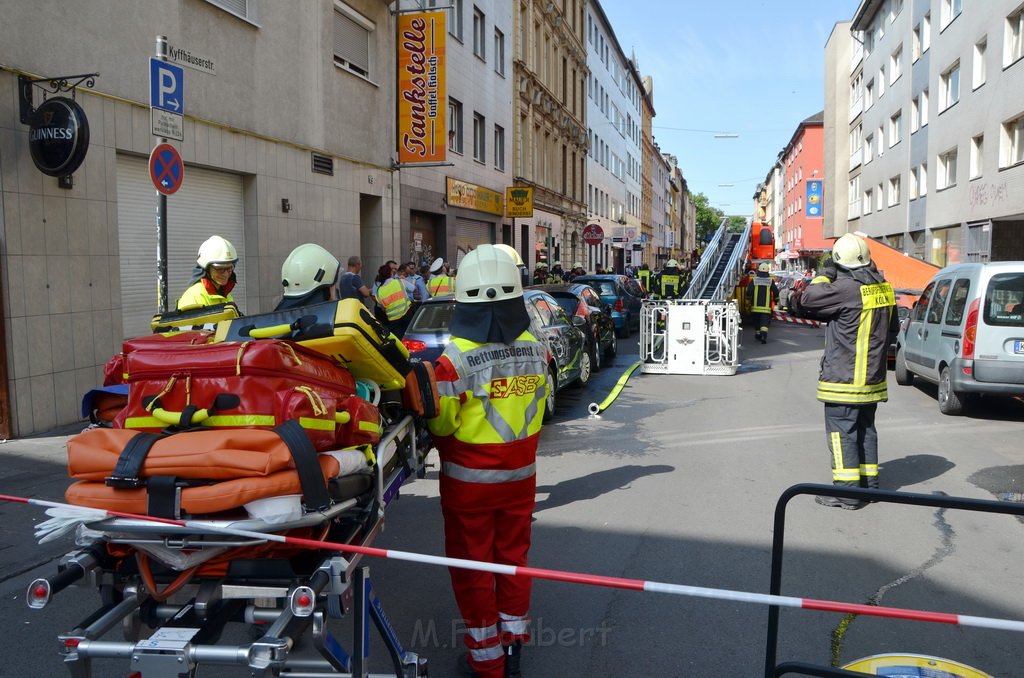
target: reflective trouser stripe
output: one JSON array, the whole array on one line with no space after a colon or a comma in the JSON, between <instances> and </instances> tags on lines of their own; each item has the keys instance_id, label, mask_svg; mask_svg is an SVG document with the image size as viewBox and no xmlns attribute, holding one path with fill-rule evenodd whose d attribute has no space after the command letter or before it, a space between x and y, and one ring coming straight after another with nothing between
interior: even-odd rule
<instances>
[{"instance_id":1,"label":"reflective trouser stripe","mask_svg":"<svg viewBox=\"0 0 1024 678\"><path fill-rule=\"evenodd\" d=\"M859 481L860 476L859 469L848 469L844 467L842 443L840 433L833 431L830 435L831 441L832 463L832 474L833 482L854 482Z\"/></svg>"},{"instance_id":2,"label":"reflective trouser stripe","mask_svg":"<svg viewBox=\"0 0 1024 678\"><path fill-rule=\"evenodd\" d=\"M521 615L508 615L503 613L499 613L500 619L500 625L503 633L521 636L527 634L529 623L528 617Z\"/></svg>"},{"instance_id":3,"label":"reflective trouser stripe","mask_svg":"<svg viewBox=\"0 0 1024 678\"><path fill-rule=\"evenodd\" d=\"M860 467L860 475L867 477L877 477L879 474L879 468L877 464L861 464Z\"/></svg>"},{"instance_id":4,"label":"reflective trouser stripe","mask_svg":"<svg viewBox=\"0 0 1024 678\"><path fill-rule=\"evenodd\" d=\"M480 662L493 661L502 657L504 653L501 644L495 639L496 644L491 646L478 648L470 648L469 653L473 661Z\"/></svg>"},{"instance_id":5,"label":"reflective trouser stripe","mask_svg":"<svg viewBox=\"0 0 1024 678\"><path fill-rule=\"evenodd\" d=\"M465 482L496 484L527 479L535 475L535 463L516 469L473 469L451 462L447 461L442 463L442 473L450 478Z\"/></svg>"},{"instance_id":6,"label":"reflective trouser stripe","mask_svg":"<svg viewBox=\"0 0 1024 678\"><path fill-rule=\"evenodd\" d=\"M467 627L466 630L467 635L476 643L481 644L489 640L496 640L498 631L497 625L493 624L485 627Z\"/></svg>"}]
</instances>

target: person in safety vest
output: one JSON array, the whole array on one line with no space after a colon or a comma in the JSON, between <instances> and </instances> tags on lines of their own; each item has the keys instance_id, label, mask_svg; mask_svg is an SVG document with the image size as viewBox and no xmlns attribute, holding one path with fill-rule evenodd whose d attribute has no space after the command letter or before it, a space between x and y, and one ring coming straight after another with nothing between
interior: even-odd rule
<instances>
[{"instance_id":1,"label":"person in safety vest","mask_svg":"<svg viewBox=\"0 0 1024 678\"><path fill-rule=\"evenodd\" d=\"M411 315L412 301L411 292L407 287L403 279L405 267L395 269L394 273L377 287L375 296L384 313L386 323L389 329L399 338L403 335Z\"/></svg>"},{"instance_id":2,"label":"person in safety vest","mask_svg":"<svg viewBox=\"0 0 1024 678\"><path fill-rule=\"evenodd\" d=\"M648 264L644 261L636 272L636 275L646 294L650 296L655 294L655 290L652 289L652 272L651 272Z\"/></svg>"},{"instance_id":3,"label":"person in safety vest","mask_svg":"<svg viewBox=\"0 0 1024 678\"><path fill-rule=\"evenodd\" d=\"M770 265L766 262L760 263L754 278L747 284L746 291L747 298L751 300L751 311L756 329L754 338L763 344L767 344L767 332L773 309L779 298L779 289L770 276Z\"/></svg>"},{"instance_id":4,"label":"person in safety vest","mask_svg":"<svg viewBox=\"0 0 1024 678\"><path fill-rule=\"evenodd\" d=\"M658 277L657 284L658 294L661 299L674 299L682 296L684 277L678 266L677 260L673 259L669 259Z\"/></svg>"},{"instance_id":5,"label":"person in safety vest","mask_svg":"<svg viewBox=\"0 0 1024 678\"><path fill-rule=\"evenodd\" d=\"M281 267L281 275L283 290L283 298L276 306L275 311L329 301L334 298L334 286L337 281L340 264L336 257L318 244L306 243L294 248Z\"/></svg>"},{"instance_id":6,"label":"person in safety vest","mask_svg":"<svg viewBox=\"0 0 1024 678\"><path fill-rule=\"evenodd\" d=\"M568 275L567 282L572 282L576 278L586 275L586 272L581 262L575 262L573 266Z\"/></svg>"},{"instance_id":7,"label":"person in safety vest","mask_svg":"<svg viewBox=\"0 0 1024 678\"><path fill-rule=\"evenodd\" d=\"M178 311L216 305L234 301L231 292L236 283L235 266L238 261L238 256L235 248L229 241L218 235L214 235L207 239L199 248L196 266L188 287L175 304Z\"/></svg>"},{"instance_id":8,"label":"person in safety vest","mask_svg":"<svg viewBox=\"0 0 1024 678\"><path fill-rule=\"evenodd\" d=\"M427 290L432 297L452 293L454 290L454 281L449 272L449 266L444 262L443 258L439 257L432 262L430 269L430 277L427 283Z\"/></svg>"},{"instance_id":9,"label":"person in safety vest","mask_svg":"<svg viewBox=\"0 0 1024 678\"><path fill-rule=\"evenodd\" d=\"M887 401L887 356L890 340L899 329L893 289L873 265L868 247L864 240L853 234L845 234L835 242L828 267L824 266L799 297L798 306L806 317L827 321L826 340L817 389L817 399L824 403L826 442L831 462L833 484L840 487L878 488L878 444L875 417L878 402ZM855 510L867 505L862 501L820 496L815 500L822 505Z\"/></svg>"},{"instance_id":10,"label":"person in safety vest","mask_svg":"<svg viewBox=\"0 0 1024 678\"><path fill-rule=\"evenodd\" d=\"M427 422L441 460L440 489L446 556L525 567L530 543L536 484L535 471L536 452L550 383L547 378L550 353L544 339L530 334L530 319L524 304L520 273L514 260L495 246L483 244L467 254L461 263L455 285L456 301L450 326L451 339L435 366L440 402L439 415ZM530 578L450 568L451 585L468 634L463 637L469 652L459 658L460 674L488 678L518 677L521 646L529 640Z\"/></svg>"},{"instance_id":11,"label":"person in safety vest","mask_svg":"<svg viewBox=\"0 0 1024 678\"><path fill-rule=\"evenodd\" d=\"M567 278L567 273L563 269L560 261L555 261L552 266L550 273L552 278L558 278L555 280L548 280L552 283L565 282Z\"/></svg>"},{"instance_id":12,"label":"person in safety vest","mask_svg":"<svg viewBox=\"0 0 1024 678\"><path fill-rule=\"evenodd\" d=\"M537 262L533 275L532 283L536 285L547 283L548 275L547 264L543 262Z\"/></svg>"}]
</instances>

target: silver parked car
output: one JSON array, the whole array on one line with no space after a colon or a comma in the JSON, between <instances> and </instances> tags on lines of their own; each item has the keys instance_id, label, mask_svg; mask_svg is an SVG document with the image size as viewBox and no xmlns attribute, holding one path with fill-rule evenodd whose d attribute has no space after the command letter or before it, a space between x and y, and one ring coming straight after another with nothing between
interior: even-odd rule
<instances>
[{"instance_id":1,"label":"silver parked car","mask_svg":"<svg viewBox=\"0 0 1024 678\"><path fill-rule=\"evenodd\" d=\"M1015 396L1024 395L1024 262L957 263L940 270L928 284L901 327L896 343L895 376L898 384L909 385L918 377L938 385L938 405L943 414L962 414L966 400L976 394Z\"/></svg>"}]
</instances>

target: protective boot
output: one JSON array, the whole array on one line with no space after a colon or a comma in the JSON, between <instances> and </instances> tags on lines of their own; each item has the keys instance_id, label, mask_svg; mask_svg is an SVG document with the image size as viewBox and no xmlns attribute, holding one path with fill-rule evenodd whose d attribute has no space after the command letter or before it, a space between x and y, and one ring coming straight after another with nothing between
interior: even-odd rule
<instances>
[{"instance_id":1,"label":"protective boot","mask_svg":"<svg viewBox=\"0 0 1024 678\"><path fill-rule=\"evenodd\" d=\"M823 506L840 508L848 510L858 510L868 505L865 501L827 496L816 496L815 500L818 504Z\"/></svg>"},{"instance_id":2,"label":"protective boot","mask_svg":"<svg viewBox=\"0 0 1024 678\"><path fill-rule=\"evenodd\" d=\"M522 644L519 640L513 644L508 646L504 646L505 662L505 678L521 678L520 663Z\"/></svg>"}]
</instances>

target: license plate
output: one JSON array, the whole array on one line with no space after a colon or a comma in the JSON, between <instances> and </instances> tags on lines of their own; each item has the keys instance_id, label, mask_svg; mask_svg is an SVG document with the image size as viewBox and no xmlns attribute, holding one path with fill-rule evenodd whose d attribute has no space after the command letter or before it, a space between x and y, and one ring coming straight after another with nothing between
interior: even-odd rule
<instances>
[{"instance_id":1,"label":"license plate","mask_svg":"<svg viewBox=\"0 0 1024 678\"><path fill-rule=\"evenodd\" d=\"M1024 340L1014 340L1014 354L1024 354Z\"/></svg>"}]
</instances>

